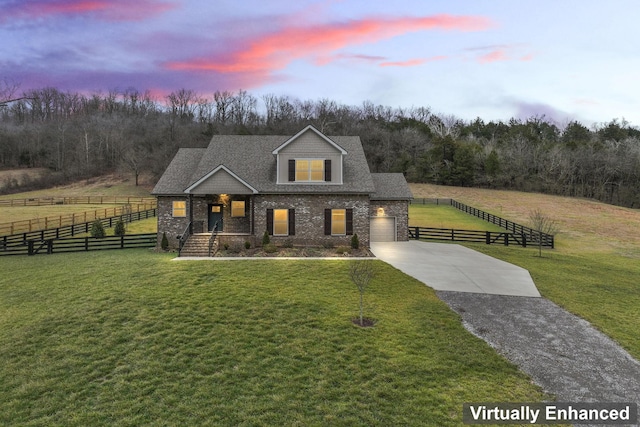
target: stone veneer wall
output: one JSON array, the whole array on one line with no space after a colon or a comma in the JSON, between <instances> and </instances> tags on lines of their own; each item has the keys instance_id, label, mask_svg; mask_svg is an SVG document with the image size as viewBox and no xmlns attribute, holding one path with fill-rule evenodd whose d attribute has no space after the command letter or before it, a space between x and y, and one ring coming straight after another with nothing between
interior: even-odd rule
<instances>
[{"instance_id":1,"label":"stone veneer wall","mask_svg":"<svg viewBox=\"0 0 640 427\"><path fill-rule=\"evenodd\" d=\"M353 233L357 234L361 245L369 247L369 195L314 195L290 194L288 195L256 195L254 199L255 206L254 217L254 232L257 237L261 237L266 229L266 213L268 208L277 209L295 209L295 236L271 236L271 241L276 244L289 241L296 245L318 246L323 245L331 245L335 246L350 245L352 236L324 236L324 209L353 209Z\"/></svg>"},{"instance_id":2,"label":"stone veneer wall","mask_svg":"<svg viewBox=\"0 0 640 427\"><path fill-rule=\"evenodd\" d=\"M259 244L266 227L266 212L267 208L278 209L295 209L296 221L295 236L271 236L271 241L277 244L289 241L297 245L318 246L328 244L335 246L350 245L352 236L324 236L324 208L338 209L353 208L353 229L362 246L369 246L369 217L378 215L378 208L382 207L385 211L385 215L396 217L397 231L397 241L408 241L408 201L372 201L365 195L255 195L252 202L250 196L231 196L225 201L217 196L201 197L193 197L194 225L194 232L199 232L198 227L206 227L208 220L208 205L212 203L220 203L224 205L224 232L246 232L250 231L251 211L251 203L255 205L254 216L254 238L238 237L238 241L251 241L254 245ZM159 196L158 201L158 247L160 247L163 232L166 232L170 247L175 250L178 245L177 237L184 231L189 221L189 205L187 196ZM234 198L247 200L247 216L243 218L231 218L231 202ZM174 200L187 201L187 216L183 218L172 218L172 204Z\"/></svg>"},{"instance_id":3,"label":"stone veneer wall","mask_svg":"<svg viewBox=\"0 0 640 427\"><path fill-rule=\"evenodd\" d=\"M204 197L194 197L194 202L193 206L194 214L193 218L195 227L194 228L194 233L208 232L208 206L211 204L219 204L223 205L223 232L230 233L249 233L251 230L251 204L250 196L238 195L212 195ZM231 217L231 201L245 201L245 217Z\"/></svg>"},{"instance_id":4,"label":"stone veneer wall","mask_svg":"<svg viewBox=\"0 0 640 427\"><path fill-rule=\"evenodd\" d=\"M385 201L373 200L370 205L370 216L374 217L378 216L378 208L384 208L384 216L396 218L397 236L397 241L406 241L409 239L408 232L408 211L409 201Z\"/></svg>"},{"instance_id":5,"label":"stone veneer wall","mask_svg":"<svg viewBox=\"0 0 640 427\"><path fill-rule=\"evenodd\" d=\"M184 196L161 196L157 197L158 209L158 215L157 219L158 223L157 229L158 235L157 247L160 249L163 233L166 233L170 249L177 249L178 245L178 236L183 233L189 222L189 205L188 198ZM186 201L187 210L187 214L185 218L179 217L175 219L172 215L172 205L173 201Z\"/></svg>"}]
</instances>

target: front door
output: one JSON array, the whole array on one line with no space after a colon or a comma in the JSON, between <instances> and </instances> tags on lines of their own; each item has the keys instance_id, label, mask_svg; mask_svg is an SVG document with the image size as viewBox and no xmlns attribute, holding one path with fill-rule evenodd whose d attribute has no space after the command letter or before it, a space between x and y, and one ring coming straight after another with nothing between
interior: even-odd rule
<instances>
[{"instance_id":1,"label":"front door","mask_svg":"<svg viewBox=\"0 0 640 427\"><path fill-rule=\"evenodd\" d=\"M209 205L208 212L209 210L208 221L208 231L212 231L215 224L217 223L217 231L219 232L223 230L223 205L217 204Z\"/></svg>"}]
</instances>

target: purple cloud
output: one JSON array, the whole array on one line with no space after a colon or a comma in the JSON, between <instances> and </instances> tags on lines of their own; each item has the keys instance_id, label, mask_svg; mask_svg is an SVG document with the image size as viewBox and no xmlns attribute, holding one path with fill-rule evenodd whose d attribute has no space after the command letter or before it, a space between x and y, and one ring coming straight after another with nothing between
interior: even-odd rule
<instances>
[{"instance_id":1,"label":"purple cloud","mask_svg":"<svg viewBox=\"0 0 640 427\"><path fill-rule=\"evenodd\" d=\"M27 1L20 0L14 1L3 7L2 15L0 15L0 23L10 22L18 20L37 20L60 16L89 16L108 21L140 21L154 15L162 13L177 7L175 3L153 0L138 0L134 1L126 0L33 0Z\"/></svg>"}]
</instances>

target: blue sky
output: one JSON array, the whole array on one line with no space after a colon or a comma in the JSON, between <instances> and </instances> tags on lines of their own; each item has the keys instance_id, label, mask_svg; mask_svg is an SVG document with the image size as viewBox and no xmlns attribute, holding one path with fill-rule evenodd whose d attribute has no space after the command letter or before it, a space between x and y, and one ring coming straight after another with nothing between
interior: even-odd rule
<instances>
[{"instance_id":1,"label":"blue sky","mask_svg":"<svg viewBox=\"0 0 640 427\"><path fill-rule=\"evenodd\" d=\"M433 112L470 120L481 116L485 121L546 115L561 125L576 119L587 125L623 117L635 126L640 125L640 28L636 22L640 9L638 1L552 1L474 0L377 2L354 0L333 1L173 0L0 0L0 78L20 84L20 91L51 86L64 90L92 93L132 88L153 93L159 100L176 89L192 89L205 96L219 90L246 90L258 97L268 93L315 100L325 97L347 105L359 105L366 101L394 107L429 106Z\"/></svg>"}]
</instances>

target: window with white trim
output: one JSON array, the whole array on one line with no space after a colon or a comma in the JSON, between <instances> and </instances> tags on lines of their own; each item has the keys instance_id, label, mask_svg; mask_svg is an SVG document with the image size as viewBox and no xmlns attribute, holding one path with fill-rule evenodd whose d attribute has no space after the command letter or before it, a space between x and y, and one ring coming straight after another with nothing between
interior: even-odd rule
<instances>
[{"instance_id":1,"label":"window with white trim","mask_svg":"<svg viewBox=\"0 0 640 427\"><path fill-rule=\"evenodd\" d=\"M321 159L296 159L295 164L295 181L324 181L325 177L325 168L324 170L325 161Z\"/></svg>"}]
</instances>

